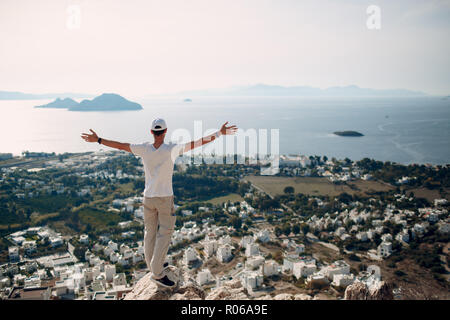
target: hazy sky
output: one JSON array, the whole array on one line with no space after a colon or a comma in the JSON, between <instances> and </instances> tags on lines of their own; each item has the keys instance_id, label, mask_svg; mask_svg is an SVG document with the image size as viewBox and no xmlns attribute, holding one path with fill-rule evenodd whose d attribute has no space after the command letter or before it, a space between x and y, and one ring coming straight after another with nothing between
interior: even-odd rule
<instances>
[{"instance_id":1,"label":"hazy sky","mask_svg":"<svg viewBox=\"0 0 450 320\"><path fill-rule=\"evenodd\" d=\"M134 96L194 89L215 88L260 83L286 85L307 85L321 88L353 84L374 88L403 88L423 91L433 94L450 94L450 1L416 0L367 1L363 0L310 1L292 0L158 0L72 0L0 0L0 90L14 90L28 92L79 92L92 93L113 92ZM368 17L366 10L369 5L377 5L381 10L381 30L369 30L366 25ZM80 20L76 20L76 8L80 9Z\"/></svg>"}]
</instances>

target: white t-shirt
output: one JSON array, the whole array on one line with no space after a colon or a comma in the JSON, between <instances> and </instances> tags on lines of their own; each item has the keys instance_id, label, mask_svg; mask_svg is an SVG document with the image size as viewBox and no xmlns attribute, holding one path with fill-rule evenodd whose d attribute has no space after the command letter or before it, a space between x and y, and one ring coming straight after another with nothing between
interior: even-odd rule
<instances>
[{"instance_id":1,"label":"white t-shirt","mask_svg":"<svg viewBox=\"0 0 450 320\"><path fill-rule=\"evenodd\" d=\"M172 179L174 164L177 157L182 154L185 144L163 143L157 150L153 145L153 143L148 142L140 144L130 144L130 148L133 154L142 157L145 174L145 182L144 197L164 197L173 195L172 183Z\"/></svg>"}]
</instances>

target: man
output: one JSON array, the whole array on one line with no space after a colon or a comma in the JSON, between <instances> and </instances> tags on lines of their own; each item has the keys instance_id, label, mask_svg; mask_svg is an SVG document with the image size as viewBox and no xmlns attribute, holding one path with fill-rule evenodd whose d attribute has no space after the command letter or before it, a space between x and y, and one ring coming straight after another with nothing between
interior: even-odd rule
<instances>
[{"instance_id":1,"label":"man","mask_svg":"<svg viewBox=\"0 0 450 320\"><path fill-rule=\"evenodd\" d=\"M235 134L237 126L227 126L228 122L224 123L218 132L187 144L163 143L168 127L163 119L158 118L152 122L151 131L154 138L154 144L147 143L137 144L122 143L101 138L90 128L91 134L83 133L82 138L88 142L97 142L103 145L132 153L142 158L145 172L144 209L144 223L145 227L144 240L144 248L146 263L152 274L151 279L162 286L172 287L176 284L164 274L165 260L176 220L172 184L172 178L175 159L183 153L213 141L221 135Z\"/></svg>"}]
</instances>

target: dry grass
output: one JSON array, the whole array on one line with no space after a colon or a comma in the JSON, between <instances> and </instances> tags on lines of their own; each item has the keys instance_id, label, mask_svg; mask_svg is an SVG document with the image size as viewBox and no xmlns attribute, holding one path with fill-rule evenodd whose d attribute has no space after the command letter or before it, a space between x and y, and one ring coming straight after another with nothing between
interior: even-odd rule
<instances>
[{"instance_id":1,"label":"dry grass","mask_svg":"<svg viewBox=\"0 0 450 320\"><path fill-rule=\"evenodd\" d=\"M288 186L294 187L295 193L299 193L311 195L326 195L335 196L345 192L353 195L355 191L345 184L341 185L337 185L333 183L326 178L320 177L289 177L267 176L248 176L244 178L273 196L285 193L284 192L284 188Z\"/></svg>"},{"instance_id":2,"label":"dry grass","mask_svg":"<svg viewBox=\"0 0 450 320\"><path fill-rule=\"evenodd\" d=\"M218 205L229 201L234 202L240 201L238 202L240 202L244 200L239 194L232 193L225 196L216 197L211 199L207 201L205 201L214 205Z\"/></svg>"},{"instance_id":3,"label":"dry grass","mask_svg":"<svg viewBox=\"0 0 450 320\"><path fill-rule=\"evenodd\" d=\"M395 189L395 187L387 183L372 180L368 181L362 180L357 180L347 183L350 185L354 186L359 190L364 193L368 194L375 192L387 192Z\"/></svg>"},{"instance_id":4,"label":"dry grass","mask_svg":"<svg viewBox=\"0 0 450 320\"><path fill-rule=\"evenodd\" d=\"M416 198L424 198L431 202L434 202L434 199L438 199L445 198L449 201L450 201L450 191L449 189L445 189L446 193L444 197L439 193L439 190L431 190L424 187L420 187L422 188L407 189L407 195L411 192L413 192Z\"/></svg>"}]
</instances>

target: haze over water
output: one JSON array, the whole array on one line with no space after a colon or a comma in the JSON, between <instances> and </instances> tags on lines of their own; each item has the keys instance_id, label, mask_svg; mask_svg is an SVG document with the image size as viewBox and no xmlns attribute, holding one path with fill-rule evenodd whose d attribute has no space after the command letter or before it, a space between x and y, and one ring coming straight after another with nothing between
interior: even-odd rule
<instances>
[{"instance_id":1,"label":"haze over water","mask_svg":"<svg viewBox=\"0 0 450 320\"><path fill-rule=\"evenodd\" d=\"M80 138L80 133L93 129L102 137L123 142L137 143L152 140L149 131L151 120L156 117L163 117L169 126L167 138L176 129L183 128L194 134L194 120L203 120L203 130L219 127L223 122L228 121L243 129L280 129L280 154L291 154L316 155L357 160L367 157L384 161L393 161L405 164L416 163L450 164L450 99L445 100L439 97L415 98L308 98L282 97L195 97L191 103L183 102L181 97L162 97L147 99L129 99L141 104L145 110L108 112L71 112L64 109L34 109L34 105L42 105L52 100L42 100L0 101L0 107L2 118L0 152L18 155L25 150L37 152L75 152L94 151L106 148L95 143L87 143ZM333 131L354 130L363 133L365 137L337 137Z\"/></svg>"}]
</instances>

